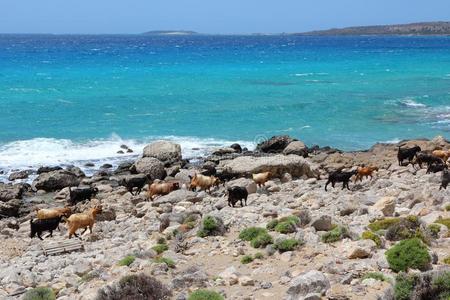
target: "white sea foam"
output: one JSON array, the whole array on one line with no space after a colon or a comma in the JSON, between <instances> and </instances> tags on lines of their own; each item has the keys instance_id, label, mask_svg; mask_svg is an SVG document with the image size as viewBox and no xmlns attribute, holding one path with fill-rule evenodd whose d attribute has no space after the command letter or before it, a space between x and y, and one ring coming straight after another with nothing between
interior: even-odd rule
<instances>
[{"instance_id":1,"label":"white sea foam","mask_svg":"<svg viewBox=\"0 0 450 300\"><path fill-rule=\"evenodd\" d=\"M423 108L427 106L424 104L408 98L409 99L404 99L399 102L402 105L407 107L416 108Z\"/></svg>"},{"instance_id":2,"label":"white sea foam","mask_svg":"<svg viewBox=\"0 0 450 300\"><path fill-rule=\"evenodd\" d=\"M170 140L180 144L182 149L182 155L184 158L193 159L209 154L213 149L224 146L228 146L234 143L238 143L252 150L255 146L253 142L239 141L231 141L208 138L184 137L171 136L151 137L141 140L123 139L116 135L112 135L109 139L94 140L83 142L76 142L66 139L42 138L36 138L28 140L20 140L0 145L0 169L6 173L0 176L0 181L4 181L13 170L30 168L35 169L41 166L51 166L58 165L63 166L70 165L74 165L79 167L89 175L99 168L102 164L107 163L117 166L120 162L131 159L135 159L142 154L143 147L152 141L159 140ZM134 151L130 153L118 154L121 145L126 145ZM88 162L92 162L96 165L94 168L83 166Z\"/></svg>"}]
</instances>

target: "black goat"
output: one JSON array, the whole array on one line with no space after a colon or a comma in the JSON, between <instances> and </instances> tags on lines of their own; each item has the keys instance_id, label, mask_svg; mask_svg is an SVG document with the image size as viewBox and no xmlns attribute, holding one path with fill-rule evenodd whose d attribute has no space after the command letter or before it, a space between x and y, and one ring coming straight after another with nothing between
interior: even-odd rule
<instances>
[{"instance_id":1,"label":"black goat","mask_svg":"<svg viewBox=\"0 0 450 300\"><path fill-rule=\"evenodd\" d=\"M343 182L343 186L342 189L348 188L346 189L350 190L349 185L349 181L352 176L357 174L357 170L355 170L347 172L343 172L339 170L329 174L328 180L325 186L325 191L327 191L327 187L329 183L331 183L333 188L335 187L335 183L338 182Z\"/></svg>"},{"instance_id":2,"label":"black goat","mask_svg":"<svg viewBox=\"0 0 450 300\"><path fill-rule=\"evenodd\" d=\"M235 207L236 201L240 201L241 207L243 207L245 202L245 205L247 205L247 201L248 193L247 189L245 187L235 186L227 189L228 195L228 205L231 207Z\"/></svg>"},{"instance_id":3,"label":"black goat","mask_svg":"<svg viewBox=\"0 0 450 300\"><path fill-rule=\"evenodd\" d=\"M439 189L439 190L444 189L446 189L448 185L450 182L450 174L448 170L446 169L447 170L443 170L442 176L442 180L441 185Z\"/></svg>"},{"instance_id":4,"label":"black goat","mask_svg":"<svg viewBox=\"0 0 450 300\"><path fill-rule=\"evenodd\" d=\"M133 189L136 188L136 191L134 195L138 195L141 191L144 186L149 182L149 178L147 176L143 175L144 176L140 176L126 177L119 181L119 184L126 187L129 192L133 195Z\"/></svg>"},{"instance_id":5,"label":"black goat","mask_svg":"<svg viewBox=\"0 0 450 300\"><path fill-rule=\"evenodd\" d=\"M98 192L98 188L94 187L87 187L83 188L77 188L71 189L70 187L70 195L69 204L71 205L75 205L79 202L86 200L91 200L91 198L95 196Z\"/></svg>"},{"instance_id":6,"label":"black goat","mask_svg":"<svg viewBox=\"0 0 450 300\"><path fill-rule=\"evenodd\" d=\"M404 160L407 158L410 164L416 155L416 153L421 151L421 147L417 146L410 148L401 148L399 145L398 150L398 152L397 156L400 167L401 166Z\"/></svg>"},{"instance_id":7,"label":"black goat","mask_svg":"<svg viewBox=\"0 0 450 300\"><path fill-rule=\"evenodd\" d=\"M426 163L428 167L433 164L442 164L443 162L444 161L440 158L431 154L424 152L418 152L417 154L416 152L416 157L414 161L413 160L413 164L418 164L420 168L422 168L422 164Z\"/></svg>"},{"instance_id":8,"label":"black goat","mask_svg":"<svg viewBox=\"0 0 450 300\"><path fill-rule=\"evenodd\" d=\"M31 230L30 237L33 238L37 235L39 239L43 240L41 236L42 232L46 231L50 232L49 236L52 237L52 232L58 228L60 221L61 223L62 216L60 216L60 217L48 219L37 219L35 220L31 219L30 222L30 228Z\"/></svg>"},{"instance_id":9,"label":"black goat","mask_svg":"<svg viewBox=\"0 0 450 300\"><path fill-rule=\"evenodd\" d=\"M427 174L432 173L436 173L442 171L446 169L448 169L448 167L447 165L443 163L438 163L440 164L432 164L428 165L427 172L426 172Z\"/></svg>"}]
</instances>

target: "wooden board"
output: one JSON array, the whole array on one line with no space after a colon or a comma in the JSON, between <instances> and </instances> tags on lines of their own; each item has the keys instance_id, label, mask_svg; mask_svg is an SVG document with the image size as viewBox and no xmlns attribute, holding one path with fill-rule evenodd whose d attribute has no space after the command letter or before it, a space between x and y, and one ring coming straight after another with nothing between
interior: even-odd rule
<instances>
[{"instance_id":1,"label":"wooden board","mask_svg":"<svg viewBox=\"0 0 450 300\"><path fill-rule=\"evenodd\" d=\"M53 242L46 245L44 243L42 246L44 254L48 256L49 255L53 255L65 253L84 249L84 246L81 240L77 239L73 239L69 240L61 241L57 242Z\"/></svg>"}]
</instances>

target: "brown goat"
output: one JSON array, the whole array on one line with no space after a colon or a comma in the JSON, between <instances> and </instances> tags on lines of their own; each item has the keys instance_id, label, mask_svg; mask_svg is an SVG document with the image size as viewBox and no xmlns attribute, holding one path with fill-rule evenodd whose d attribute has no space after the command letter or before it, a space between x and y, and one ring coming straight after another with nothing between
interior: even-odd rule
<instances>
[{"instance_id":1,"label":"brown goat","mask_svg":"<svg viewBox=\"0 0 450 300\"><path fill-rule=\"evenodd\" d=\"M98 214L102 212L102 207L100 206L96 206L92 208L86 213L81 213L73 214L68 218L66 222L69 233L69 239L74 235L77 237L76 231L81 228L84 228L84 231L80 234L83 235L89 227L90 233L92 233L92 229L95 222L96 216Z\"/></svg>"},{"instance_id":2,"label":"brown goat","mask_svg":"<svg viewBox=\"0 0 450 300\"><path fill-rule=\"evenodd\" d=\"M69 207L65 207L63 208L57 208L41 209L37 209L36 212L37 218L42 220L43 219L50 219L57 218L62 216L69 217L71 213L71 208Z\"/></svg>"},{"instance_id":3,"label":"brown goat","mask_svg":"<svg viewBox=\"0 0 450 300\"><path fill-rule=\"evenodd\" d=\"M376 171L378 172L379 168L378 167L374 167L370 166L368 167L358 167L356 176L355 177L355 181L353 182L361 181L365 177L370 177L371 180L373 177L373 172Z\"/></svg>"},{"instance_id":4,"label":"brown goat","mask_svg":"<svg viewBox=\"0 0 450 300\"><path fill-rule=\"evenodd\" d=\"M210 191L211 187L220 185L220 181L217 177L213 176L207 176L199 174L196 174L191 178L190 187L193 191L194 190L198 187L202 190L202 189L208 191L210 194Z\"/></svg>"},{"instance_id":5,"label":"brown goat","mask_svg":"<svg viewBox=\"0 0 450 300\"><path fill-rule=\"evenodd\" d=\"M153 201L153 197L157 195L166 195L175 190L179 189L179 183L177 182L155 182L150 185L150 186L148 190L148 198Z\"/></svg>"},{"instance_id":6,"label":"brown goat","mask_svg":"<svg viewBox=\"0 0 450 300\"><path fill-rule=\"evenodd\" d=\"M269 180L272 175L270 172L264 172L260 173L252 174L253 181L260 187L265 186L265 183Z\"/></svg>"},{"instance_id":7,"label":"brown goat","mask_svg":"<svg viewBox=\"0 0 450 300\"><path fill-rule=\"evenodd\" d=\"M444 161L445 164L447 161L450 157L450 150L434 150L431 154L437 157L438 157Z\"/></svg>"}]
</instances>

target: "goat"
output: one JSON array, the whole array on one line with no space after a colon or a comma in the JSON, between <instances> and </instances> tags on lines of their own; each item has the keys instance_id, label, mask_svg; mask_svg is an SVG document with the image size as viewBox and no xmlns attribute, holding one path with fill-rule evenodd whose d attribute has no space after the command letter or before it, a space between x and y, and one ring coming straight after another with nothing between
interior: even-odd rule
<instances>
[{"instance_id":1,"label":"goat","mask_svg":"<svg viewBox=\"0 0 450 300\"><path fill-rule=\"evenodd\" d=\"M343 185L342 190L346 188L350 191L349 184L350 178L358 173L357 169L352 171L347 172L343 172L339 170L329 174L328 180L326 183L325 187L325 191L327 191L327 187L329 183L331 183L333 188L335 187L335 183L338 182L343 182Z\"/></svg>"},{"instance_id":2,"label":"goat","mask_svg":"<svg viewBox=\"0 0 450 300\"><path fill-rule=\"evenodd\" d=\"M175 190L179 189L179 183L177 182L155 182L150 185L148 192L148 198L153 201L153 196L160 195L166 195Z\"/></svg>"},{"instance_id":3,"label":"goat","mask_svg":"<svg viewBox=\"0 0 450 300\"><path fill-rule=\"evenodd\" d=\"M206 176L199 174L195 173L194 177L188 176L191 180L190 185L191 191L195 191L198 186L201 190L206 190L209 194L210 192L211 187L220 185L220 181L217 177L213 176Z\"/></svg>"},{"instance_id":4,"label":"goat","mask_svg":"<svg viewBox=\"0 0 450 300\"><path fill-rule=\"evenodd\" d=\"M442 163L438 164L432 164L428 166L426 174L432 173L436 173L442 171L449 168L448 167L446 164Z\"/></svg>"},{"instance_id":5,"label":"goat","mask_svg":"<svg viewBox=\"0 0 450 300\"><path fill-rule=\"evenodd\" d=\"M38 209L36 210L36 214L37 218L42 220L45 219L59 218L60 216L69 217L71 213L71 208L69 207L64 207L62 208L56 208L42 209Z\"/></svg>"},{"instance_id":6,"label":"goat","mask_svg":"<svg viewBox=\"0 0 450 300\"><path fill-rule=\"evenodd\" d=\"M245 187L235 186L227 189L228 195L228 204L230 207L234 207L238 200L240 202L242 208L244 205L244 201L246 206L247 205L247 201L248 193L247 189Z\"/></svg>"},{"instance_id":7,"label":"goat","mask_svg":"<svg viewBox=\"0 0 450 300\"><path fill-rule=\"evenodd\" d=\"M149 182L149 178L148 177L144 175L145 176L140 176L126 177L120 180L119 184L127 188L127 189L133 196L133 189L136 188L136 191L134 195L136 195L140 194L143 187Z\"/></svg>"},{"instance_id":8,"label":"goat","mask_svg":"<svg viewBox=\"0 0 450 300\"><path fill-rule=\"evenodd\" d=\"M252 178L253 180L258 186L259 187L265 186L265 183L269 180L272 175L270 172L262 172L264 173L260 173L252 174Z\"/></svg>"},{"instance_id":9,"label":"goat","mask_svg":"<svg viewBox=\"0 0 450 300\"><path fill-rule=\"evenodd\" d=\"M450 174L448 170L449 169L444 169L446 170L443 170L442 176L442 180L441 185L439 189L439 190L444 189L446 189L448 185L450 182Z\"/></svg>"},{"instance_id":10,"label":"goat","mask_svg":"<svg viewBox=\"0 0 450 300\"><path fill-rule=\"evenodd\" d=\"M79 202L86 200L91 200L91 198L95 196L98 192L98 188L94 187L95 188L89 187L85 187L87 188L77 188L73 189L69 188L70 198L69 203L70 205L74 205L78 203Z\"/></svg>"},{"instance_id":11,"label":"goat","mask_svg":"<svg viewBox=\"0 0 450 300\"><path fill-rule=\"evenodd\" d=\"M438 157L444 161L445 164L447 161L450 157L450 150L434 150L431 154L437 157Z\"/></svg>"},{"instance_id":12,"label":"goat","mask_svg":"<svg viewBox=\"0 0 450 300\"><path fill-rule=\"evenodd\" d=\"M95 222L96 216L98 214L102 212L102 207L100 206L96 206L92 208L86 213L81 213L73 214L68 218L66 222L69 233L69 239L74 235L77 237L76 231L81 228L84 228L84 231L80 234L83 235L89 227L90 233L92 233L92 229Z\"/></svg>"},{"instance_id":13,"label":"goat","mask_svg":"<svg viewBox=\"0 0 450 300\"><path fill-rule=\"evenodd\" d=\"M374 167L368 166L370 167L358 167L357 172L355 179L355 182L359 181L357 180L363 181L361 180L365 177L370 177L371 180L373 177L373 172L376 171L378 172L379 168L378 167Z\"/></svg>"},{"instance_id":14,"label":"goat","mask_svg":"<svg viewBox=\"0 0 450 300\"><path fill-rule=\"evenodd\" d=\"M418 164L420 169L421 167L422 169L422 164L425 163L429 166L432 164L439 164L443 162L440 158L431 154L424 152L418 152L413 162L412 161L413 165Z\"/></svg>"},{"instance_id":15,"label":"goat","mask_svg":"<svg viewBox=\"0 0 450 300\"><path fill-rule=\"evenodd\" d=\"M398 147L398 152L397 156L400 167L401 166L404 160L407 158L410 164L411 162L416 155L416 153L421 151L421 149L419 146L415 146L411 148L401 148L401 146Z\"/></svg>"},{"instance_id":16,"label":"goat","mask_svg":"<svg viewBox=\"0 0 450 300\"><path fill-rule=\"evenodd\" d=\"M61 223L62 216L60 216L55 218L30 220L30 230L31 228L30 238L34 238L37 235L40 240L44 240L41 236L42 232L46 231L50 232L49 236L52 237L52 234L54 230L58 228L60 221Z\"/></svg>"}]
</instances>

